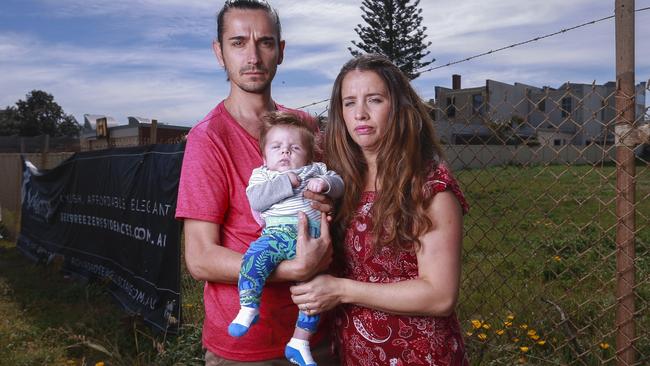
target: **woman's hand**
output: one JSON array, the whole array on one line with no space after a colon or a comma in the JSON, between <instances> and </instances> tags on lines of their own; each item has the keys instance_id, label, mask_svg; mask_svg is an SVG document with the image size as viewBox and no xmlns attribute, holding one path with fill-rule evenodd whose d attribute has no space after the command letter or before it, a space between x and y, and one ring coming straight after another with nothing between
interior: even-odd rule
<instances>
[{"instance_id":1,"label":"woman's hand","mask_svg":"<svg viewBox=\"0 0 650 366\"><path fill-rule=\"evenodd\" d=\"M298 305L299 309L309 315L315 315L329 310L342 303L342 294L343 292L342 279L326 274L322 274L315 277L311 280L307 282L301 283L290 288L293 302Z\"/></svg>"}]
</instances>

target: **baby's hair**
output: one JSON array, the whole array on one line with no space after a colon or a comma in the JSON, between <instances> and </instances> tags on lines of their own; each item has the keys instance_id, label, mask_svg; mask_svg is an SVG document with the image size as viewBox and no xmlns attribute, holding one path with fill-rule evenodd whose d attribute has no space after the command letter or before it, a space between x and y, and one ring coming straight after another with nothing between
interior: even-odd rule
<instances>
[{"instance_id":1,"label":"baby's hair","mask_svg":"<svg viewBox=\"0 0 650 366\"><path fill-rule=\"evenodd\" d=\"M307 152L307 157L309 162L313 162L315 151L315 133L311 124L302 117L293 113L280 111L266 113L262 118L263 125L260 134L259 143L260 149L263 154L266 143L266 136L271 129L275 127L288 127L297 128L301 134L303 145Z\"/></svg>"}]
</instances>

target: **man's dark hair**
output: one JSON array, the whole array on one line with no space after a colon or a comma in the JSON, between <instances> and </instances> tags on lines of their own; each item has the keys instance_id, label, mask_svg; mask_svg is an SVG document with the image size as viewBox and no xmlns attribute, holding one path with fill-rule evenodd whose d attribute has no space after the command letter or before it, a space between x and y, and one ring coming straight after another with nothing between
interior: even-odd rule
<instances>
[{"instance_id":1,"label":"man's dark hair","mask_svg":"<svg viewBox=\"0 0 650 366\"><path fill-rule=\"evenodd\" d=\"M224 17L227 12L232 9L251 10L263 10L267 12L272 20L275 24L277 32L277 42L280 42L281 38L281 26L278 12L267 2L263 0L227 0L222 8L217 15L217 40L222 45L224 28Z\"/></svg>"}]
</instances>

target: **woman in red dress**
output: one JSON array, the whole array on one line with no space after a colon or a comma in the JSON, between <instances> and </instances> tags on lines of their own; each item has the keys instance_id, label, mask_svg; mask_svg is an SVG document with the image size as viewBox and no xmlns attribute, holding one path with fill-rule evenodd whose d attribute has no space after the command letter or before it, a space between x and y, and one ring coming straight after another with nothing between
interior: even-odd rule
<instances>
[{"instance_id":1,"label":"woman in red dress","mask_svg":"<svg viewBox=\"0 0 650 366\"><path fill-rule=\"evenodd\" d=\"M459 291L462 237L462 216L467 210L467 205L456 182L442 160L442 151L436 140L432 121L426 107L401 71L383 56L365 55L353 59L344 65L334 84L329 112L329 121L326 131L326 153L328 166L339 173L346 183L346 191L337 208L333 223L336 250L340 256L340 267L335 276L323 274L308 282L292 287L293 300L303 310L315 314L335 308L335 337L342 364L350 366L383 365L469 365L455 311Z\"/></svg>"}]
</instances>

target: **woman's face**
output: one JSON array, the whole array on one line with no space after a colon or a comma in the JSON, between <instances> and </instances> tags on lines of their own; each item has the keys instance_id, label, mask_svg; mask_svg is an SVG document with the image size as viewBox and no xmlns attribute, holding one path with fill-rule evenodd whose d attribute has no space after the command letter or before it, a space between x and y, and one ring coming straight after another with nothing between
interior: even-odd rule
<instances>
[{"instance_id":1,"label":"woman's face","mask_svg":"<svg viewBox=\"0 0 650 366\"><path fill-rule=\"evenodd\" d=\"M373 153L386 131L391 108L391 102L389 92L386 85L377 73L370 71L353 70L347 73L342 82L341 94L342 100L342 112L347 130L354 142L359 145L364 153Z\"/></svg>"}]
</instances>

